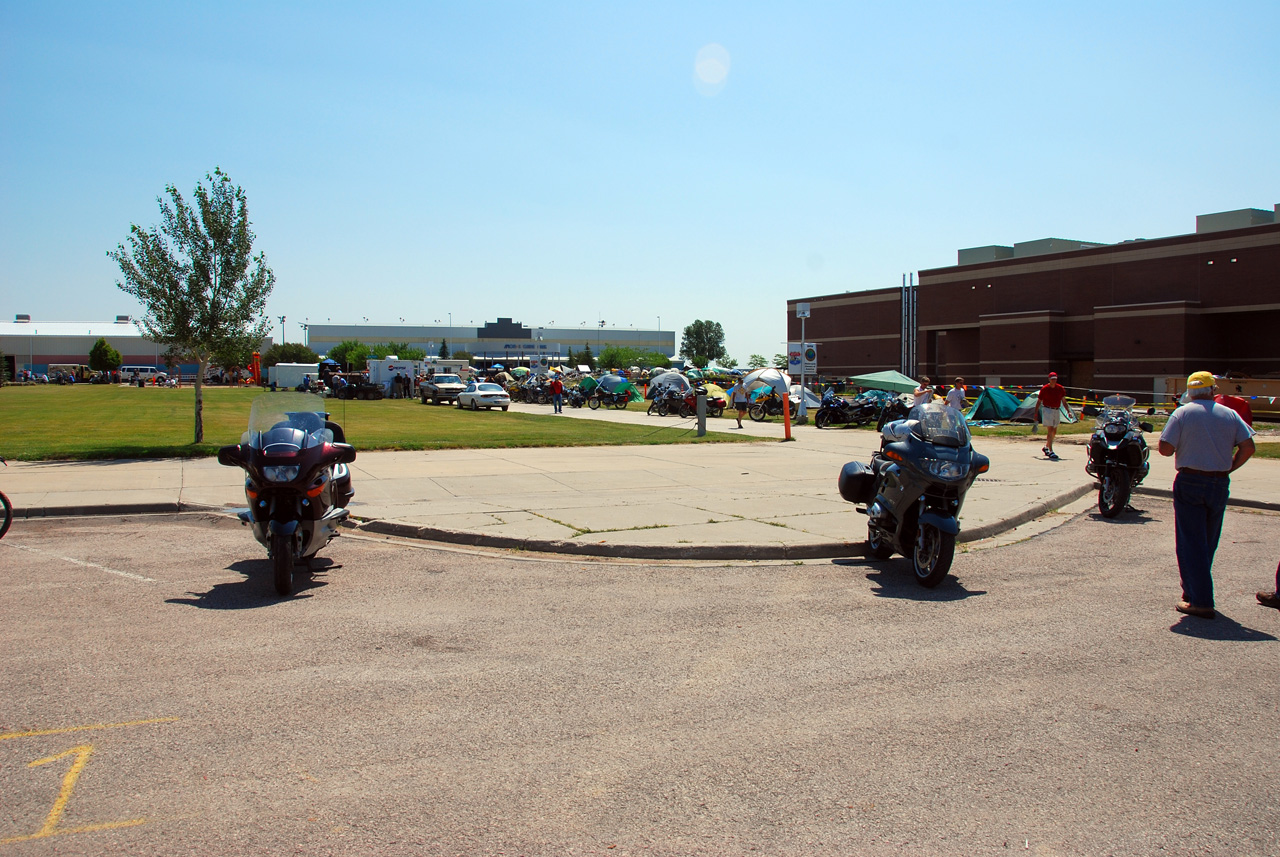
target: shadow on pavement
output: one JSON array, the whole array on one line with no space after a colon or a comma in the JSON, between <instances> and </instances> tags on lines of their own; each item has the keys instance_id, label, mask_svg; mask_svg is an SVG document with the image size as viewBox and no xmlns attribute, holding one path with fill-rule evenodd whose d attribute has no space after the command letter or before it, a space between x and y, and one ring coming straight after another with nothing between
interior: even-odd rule
<instances>
[{"instance_id":1,"label":"shadow on pavement","mask_svg":"<svg viewBox=\"0 0 1280 857\"><path fill-rule=\"evenodd\" d=\"M1088 519L1111 526L1118 526L1144 524L1154 522L1159 522L1160 519L1154 518L1144 510L1128 507L1125 512L1115 518L1108 519L1096 510L1088 514Z\"/></svg>"},{"instance_id":2,"label":"shadow on pavement","mask_svg":"<svg viewBox=\"0 0 1280 857\"><path fill-rule=\"evenodd\" d=\"M1170 628L1171 632L1201 639L1209 640L1251 642L1277 641L1277 637L1265 632L1246 627L1218 611L1216 619L1208 620L1183 615Z\"/></svg>"},{"instance_id":3,"label":"shadow on pavement","mask_svg":"<svg viewBox=\"0 0 1280 857\"><path fill-rule=\"evenodd\" d=\"M956 601L987 594L986 590L967 590L954 575L948 575L944 581L935 588L928 589L916 583L909 563L898 560L888 560L883 562L849 559L836 559L832 563L839 566L874 568L865 575L867 580L877 587L872 593L878 597L935 602Z\"/></svg>"},{"instance_id":4,"label":"shadow on pavement","mask_svg":"<svg viewBox=\"0 0 1280 857\"><path fill-rule=\"evenodd\" d=\"M282 598L274 591L271 561L264 559L239 561L226 568L244 575L244 579L235 582L215 584L209 591L202 593L187 593L191 597L166 599L166 603L188 605L203 609L224 610L254 609L270 606L284 600L312 597L307 591L328 585L326 581L317 577L325 572L341 566L325 558L314 560L310 572L301 566L296 566L294 576L294 594L288 598Z\"/></svg>"}]
</instances>

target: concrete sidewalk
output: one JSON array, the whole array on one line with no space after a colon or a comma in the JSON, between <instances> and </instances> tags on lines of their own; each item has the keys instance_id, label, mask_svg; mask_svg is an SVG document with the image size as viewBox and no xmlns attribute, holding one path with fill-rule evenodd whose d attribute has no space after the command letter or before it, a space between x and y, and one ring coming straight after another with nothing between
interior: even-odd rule
<instances>
[{"instance_id":1,"label":"concrete sidewalk","mask_svg":"<svg viewBox=\"0 0 1280 857\"><path fill-rule=\"evenodd\" d=\"M472 545L581 554L645 558L772 559L859 555L866 535L865 518L839 496L835 483L840 469L849 460L867 461L880 442L877 432L793 426L793 443L780 443L782 424L747 422L741 432L762 438L761 443L729 444L361 453L352 467L356 493L350 509L362 530ZM144 513L243 508L245 503L241 470L220 466L214 459L12 463L0 476L19 517ZM1038 440L978 438L974 445L993 460L991 470L974 484L963 507L961 542L995 536L1094 492L1096 483L1084 473L1084 442L1059 442L1060 462L1042 460ZM1280 511L1280 462L1254 459L1232 477L1232 502ZM604 419L652 426L655 431L693 431L692 421L646 416L642 411L566 410L565 419ZM1174 474L1172 461L1152 452L1152 471L1139 492L1168 494ZM733 420L717 420L711 428L737 434ZM545 407L515 405L513 409L548 414Z\"/></svg>"}]
</instances>

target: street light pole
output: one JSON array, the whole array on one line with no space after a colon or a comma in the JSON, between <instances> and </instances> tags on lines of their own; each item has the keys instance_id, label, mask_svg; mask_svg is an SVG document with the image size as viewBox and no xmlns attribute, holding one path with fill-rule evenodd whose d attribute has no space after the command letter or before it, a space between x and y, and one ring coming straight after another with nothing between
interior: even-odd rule
<instances>
[{"instance_id":1,"label":"street light pole","mask_svg":"<svg viewBox=\"0 0 1280 857\"><path fill-rule=\"evenodd\" d=\"M282 315L278 317L280 322L282 326L282 340L281 344L283 345L287 339L285 328L286 316Z\"/></svg>"}]
</instances>

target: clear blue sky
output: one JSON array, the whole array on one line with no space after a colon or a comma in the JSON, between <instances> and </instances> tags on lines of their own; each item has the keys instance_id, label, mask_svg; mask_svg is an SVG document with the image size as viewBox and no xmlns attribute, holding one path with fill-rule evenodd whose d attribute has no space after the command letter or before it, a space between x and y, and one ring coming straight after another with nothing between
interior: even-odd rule
<instances>
[{"instance_id":1,"label":"clear blue sky","mask_svg":"<svg viewBox=\"0 0 1280 857\"><path fill-rule=\"evenodd\" d=\"M136 310L105 253L126 237L130 223L156 224L156 198L170 181L186 194L217 165L246 190L258 243L279 278L269 312L288 315L290 341L304 318L429 323L451 312L455 324L510 316L529 325L615 324L678 329L699 317L721 321L736 360L784 351L785 299L898 285L904 272L954 264L958 248L1052 237L1109 242L1192 232L1195 214L1280 203L1280 2L1008 3L485 3L75 3L2 1L0 18L0 318L23 312L44 320L100 320Z\"/></svg>"}]
</instances>

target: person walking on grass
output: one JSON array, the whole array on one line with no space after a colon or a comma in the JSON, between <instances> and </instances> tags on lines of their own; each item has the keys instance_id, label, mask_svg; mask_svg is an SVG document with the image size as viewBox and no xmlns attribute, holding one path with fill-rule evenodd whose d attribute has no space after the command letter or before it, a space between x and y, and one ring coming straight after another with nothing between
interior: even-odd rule
<instances>
[{"instance_id":1,"label":"person walking on grass","mask_svg":"<svg viewBox=\"0 0 1280 857\"><path fill-rule=\"evenodd\" d=\"M1176 409L1169 419L1160 437L1158 451L1163 456L1173 456L1177 473L1173 485L1176 554L1182 586L1182 597L1174 609L1185 614L1206 619L1215 618L1211 568L1221 533L1229 492L1229 474L1243 466L1255 451L1253 431L1233 409L1214 401L1215 380L1210 372L1196 372L1187 378L1187 402ZM1258 601L1268 606L1280 606L1271 602L1276 593L1259 592Z\"/></svg>"},{"instance_id":2,"label":"person walking on grass","mask_svg":"<svg viewBox=\"0 0 1280 857\"><path fill-rule=\"evenodd\" d=\"M1058 457L1053 448L1054 441L1060 421L1061 415L1060 409L1066 393L1065 388L1058 383L1058 376L1056 372L1050 372L1047 383L1041 387L1037 397L1037 406L1040 412L1041 423L1045 426L1047 441L1042 450L1046 458L1056 461Z\"/></svg>"}]
</instances>

